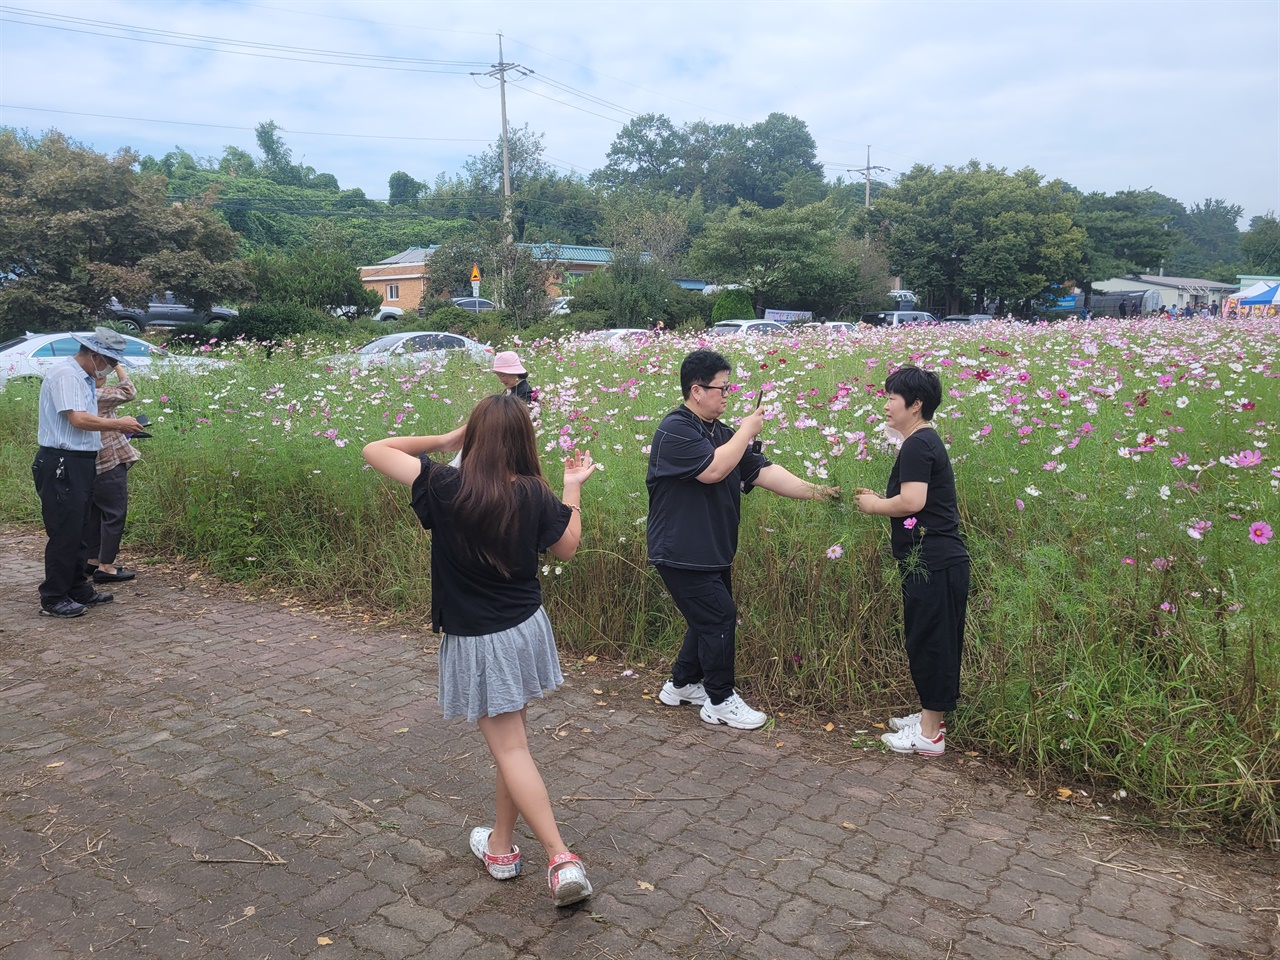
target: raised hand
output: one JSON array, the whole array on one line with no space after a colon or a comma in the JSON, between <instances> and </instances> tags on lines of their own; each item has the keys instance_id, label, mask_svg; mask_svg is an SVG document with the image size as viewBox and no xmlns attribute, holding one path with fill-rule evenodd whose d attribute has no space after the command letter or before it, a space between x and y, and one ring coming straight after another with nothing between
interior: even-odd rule
<instances>
[{"instance_id":1,"label":"raised hand","mask_svg":"<svg viewBox=\"0 0 1280 960\"><path fill-rule=\"evenodd\" d=\"M566 487L573 486L580 486L601 466L593 461L590 452L575 449L572 455L566 458L564 462L564 483Z\"/></svg>"}]
</instances>

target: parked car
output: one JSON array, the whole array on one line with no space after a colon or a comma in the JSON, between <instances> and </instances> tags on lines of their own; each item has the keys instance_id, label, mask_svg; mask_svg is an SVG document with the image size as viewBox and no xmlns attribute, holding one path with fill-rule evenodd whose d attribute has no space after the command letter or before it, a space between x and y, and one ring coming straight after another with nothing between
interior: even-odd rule
<instances>
[{"instance_id":1,"label":"parked car","mask_svg":"<svg viewBox=\"0 0 1280 960\"><path fill-rule=\"evenodd\" d=\"M942 318L941 323L955 323L966 324L977 323L994 319L992 315L982 314L973 314L969 315L949 315Z\"/></svg>"},{"instance_id":2,"label":"parked car","mask_svg":"<svg viewBox=\"0 0 1280 960\"><path fill-rule=\"evenodd\" d=\"M726 321L715 324L708 332L714 336L742 336L773 335L783 333L787 329L785 325L773 321L765 320L747 319Z\"/></svg>"},{"instance_id":3,"label":"parked car","mask_svg":"<svg viewBox=\"0 0 1280 960\"><path fill-rule=\"evenodd\" d=\"M569 303L575 298L572 296L561 296L552 299L549 310L549 316L559 316L568 315L572 312Z\"/></svg>"},{"instance_id":4,"label":"parked car","mask_svg":"<svg viewBox=\"0 0 1280 960\"><path fill-rule=\"evenodd\" d=\"M654 336L654 331L649 329L635 328L615 328L591 331L584 335L584 339L592 341L602 342L617 341L640 338L646 338Z\"/></svg>"},{"instance_id":5,"label":"parked car","mask_svg":"<svg viewBox=\"0 0 1280 960\"><path fill-rule=\"evenodd\" d=\"M199 311L190 306L178 303L170 291L162 295L154 295L144 309L123 306L114 296L107 304L104 312L107 319L139 332L149 326L172 327L188 324L204 324L210 322L221 322L239 315L237 310L222 306L215 306L206 311Z\"/></svg>"},{"instance_id":6,"label":"parked car","mask_svg":"<svg viewBox=\"0 0 1280 960\"><path fill-rule=\"evenodd\" d=\"M492 301L487 299L474 297L456 297L450 300L456 306L467 311L475 313L491 311L496 309L496 304Z\"/></svg>"},{"instance_id":7,"label":"parked car","mask_svg":"<svg viewBox=\"0 0 1280 960\"><path fill-rule=\"evenodd\" d=\"M69 333L34 334L28 332L23 336L0 344L0 387L10 380L22 378L42 379L49 367L74 355L79 351L81 344ZM129 335L123 335L126 341L125 355L136 367L145 369L154 366L171 366L199 373L220 366L223 362L204 357L173 354L165 349ZM91 335L89 331L80 336Z\"/></svg>"},{"instance_id":8,"label":"parked car","mask_svg":"<svg viewBox=\"0 0 1280 960\"><path fill-rule=\"evenodd\" d=\"M491 366L494 352L492 347L459 335L445 332L418 331L384 335L365 344L353 355L332 358L329 362L346 363L351 362L361 367L398 362L420 362L430 359L444 360L454 351L465 351L478 364Z\"/></svg>"},{"instance_id":9,"label":"parked car","mask_svg":"<svg viewBox=\"0 0 1280 960\"><path fill-rule=\"evenodd\" d=\"M888 326L895 327L909 324L938 323L937 319L933 314L921 311L887 311L878 313L863 313L860 318L860 323L876 326Z\"/></svg>"},{"instance_id":10,"label":"parked car","mask_svg":"<svg viewBox=\"0 0 1280 960\"><path fill-rule=\"evenodd\" d=\"M404 309L385 305L377 309L377 313L369 315L380 322L389 322L398 320L404 315ZM334 307L330 309L331 316L354 319L356 315L356 307Z\"/></svg>"}]
</instances>

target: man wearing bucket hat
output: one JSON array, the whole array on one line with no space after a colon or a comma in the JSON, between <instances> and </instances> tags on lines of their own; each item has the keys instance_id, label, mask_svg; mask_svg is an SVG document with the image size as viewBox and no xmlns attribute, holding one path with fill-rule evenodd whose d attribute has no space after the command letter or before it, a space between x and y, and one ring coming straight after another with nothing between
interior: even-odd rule
<instances>
[{"instance_id":1,"label":"man wearing bucket hat","mask_svg":"<svg viewBox=\"0 0 1280 960\"><path fill-rule=\"evenodd\" d=\"M79 617L90 607L112 601L112 594L96 592L84 573L88 549L84 534L96 475L96 458L101 445L100 431L142 432L143 426L133 417L104 418L97 415L95 379L121 363L131 366L123 354L127 345L123 336L107 327L99 327L91 334L71 334L81 347L76 355L50 368L43 382L39 398L38 449L32 465L33 480L41 503L42 517L48 538L45 551L45 578L39 587L42 614L60 618Z\"/></svg>"}]
</instances>

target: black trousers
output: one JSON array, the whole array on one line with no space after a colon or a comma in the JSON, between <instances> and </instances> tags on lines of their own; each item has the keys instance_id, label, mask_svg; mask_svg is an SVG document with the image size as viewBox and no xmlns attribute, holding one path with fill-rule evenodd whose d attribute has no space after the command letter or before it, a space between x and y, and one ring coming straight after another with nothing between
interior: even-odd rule
<instances>
[{"instance_id":1,"label":"black trousers","mask_svg":"<svg viewBox=\"0 0 1280 960\"><path fill-rule=\"evenodd\" d=\"M737 609L732 596L731 569L708 571L694 571L658 565L656 569L688 624L681 649L672 667L672 679L676 686L702 682L712 704L719 704L733 694L735 682L735 653Z\"/></svg>"},{"instance_id":2,"label":"black trousers","mask_svg":"<svg viewBox=\"0 0 1280 960\"><path fill-rule=\"evenodd\" d=\"M127 474L132 464L122 463L109 470L96 476L87 523L86 537L88 556L97 559L100 564L114 565L121 542L127 514L128 502Z\"/></svg>"},{"instance_id":3,"label":"black trousers","mask_svg":"<svg viewBox=\"0 0 1280 960\"><path fill-rule=\"evenodd\" d=\"M955 709L959 692L960 670L970 579L970 564L966 561L937 571L918 570L903 574L902 586L905 644L911 675L924 710L948 712Z\"/></svg>"},{"instance_id":4,"label":"black trousers","mask_svg":"<svg viewBox=\"0 0 1280 960\"><path fill-rule=\"evenodd\" d=\"M84 535L96 476L96 453L60 450L40 447L32 464L32 473L36 491L41 501L42 518L48 538L45 550L45 580L38 586L42 605L47 608L66 596L80 603L89 599L95 591L83 572L89 554Z\"/></svg>"}]
</instances>

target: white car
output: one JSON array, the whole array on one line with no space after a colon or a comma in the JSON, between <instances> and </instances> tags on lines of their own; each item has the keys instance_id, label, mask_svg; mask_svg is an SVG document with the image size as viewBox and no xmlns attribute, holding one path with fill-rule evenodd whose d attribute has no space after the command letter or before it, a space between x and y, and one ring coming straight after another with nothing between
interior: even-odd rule
<instances>
[{"instance_id":1,"label":"white car","mask_svg":"<svg viewBox=\"0 0 1280 960\"><path fill-rule=\"evenodd\" d=\"M374 314L369 317L379 322L390 322L399 321L403 316L404 312L402 308L384 305ZM341 318L355 319L357 309L353 307L334 307L330 309L330 315Z\"/></svg>"},{"instance_id":2,"label":"white car","mask_svg":"<svg viewBox=\"0 0 1280 960\"><path fill-rule=\"evenodd\" d=\"M339 357L332 360L342 363L352 362L361 367L390 363L417 362L430 359L445 360L453 351L465 351L478 365L492 366L494 351L490 345L482 344L461 335L443 332L417 331L384 335L360 347L354 356Z\"/></svg>"},{"instance_id":3,"label":"white car","mask_svg":"<svg viewBox=\"0 0 1280 960\"><path fill-rule=\"evenodd\" d=\"M549 316L561 316L568 315L572 312L569 303L575 298L572 296L560 296L552 299L549 311Z\"/></svg>"},{"instance_id":4,"label":"white car","mask_svg":"<svg viewBox=\"0 0 1280 960\"><path fill-rule=\"evenodd\" d=\"M656 333L651 329L632 328L615 328L592 331L584 335L583 339L594 342L623 342L628 340L653 337Z\"/></svg>"},{"instance_id":5,"label":"white car","mask_svg":"<svg viewBox=\"0 0 1280 960\"><path fill-rule=\"evenodd\" d=\"M41 379L50 366L76 354L82 345L69 333L36 334L28 333L23 336L0 344L0 386L13 379L26 378ZM146 369L152 366L170 366L198 373L212 369L223 364L208 358L173 354L166 349L128 335L123 335L126 342L125 355L136 368ZM92 332L84 332L80 336L89 336Z\"/></svg>"},{"instance_id":6,"label":"white car","mask_svg":"<svg viewBox=\"0 0 1280 960\"><path fill-rule=\"evenodd\" d=\"M785 325L769 320L745 319L739 320L724 321L714 325L708 332L714 336L742 336L775 335L783 333L788 329Z\"/></svg>"}]
</instances>

